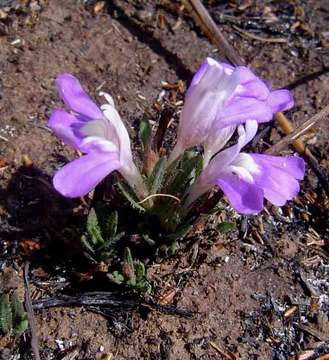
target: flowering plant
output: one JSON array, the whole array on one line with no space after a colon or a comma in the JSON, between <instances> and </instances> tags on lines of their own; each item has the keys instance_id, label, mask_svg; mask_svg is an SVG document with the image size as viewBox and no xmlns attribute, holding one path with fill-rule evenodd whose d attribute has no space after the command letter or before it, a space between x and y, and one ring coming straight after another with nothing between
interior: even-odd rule
<instances>
[{"instance_id":1,"label":"flowering plant","mask_svg":"<svg viewBox=\"0 0 329 360\"><path fill-rule=\"evenodd\" d=\"M249 69L243 66L236 67L207 58L194 76L186 94L184 106L181 111L176 144L171 151L152 147L152 129L148 119L142 119L140 135L144 152L144 166L138 166L138 160L134 160L128 133L110 95L102 93L108 103L99 107L87 95L76 78L67 74L59 75L56 81L58 90L69 111L58 109L53 112L49 120L49 126L59 138L85 155L60 168L53 178L54 186L62 195L73 198L86 195L110 174L114 174L119 192L136 211L132 215L135 220L133 233L138 233L145 244L162 249L171 249L176 240L184 235L198 213L201 205L208 201L212 190L216 186L221 189L235 210L243 214L257 214L264 208L264 199L280 207L299 193L299 182L304 176L304 160L296 156L270 156L240 151L256 136L258 123L271 121L274 113L289 109L293 106L292 94L286 90L271 91L268 86ZM125 235L116 236L118 213L112 211L107 225L101 224L99 212L94 209L90 212L88 222L89 250L95 254L95 246L103 256L107 248L107 262L120 238L130 249L131 241ZM125 249L130 267L128 273L129 282L136 273L144 277L141 267L132 261L130 250ZM120 276L116 273L116 281L121 280ZM234 139L231 146L225 146Z\"/></svg>"}]
</instances>

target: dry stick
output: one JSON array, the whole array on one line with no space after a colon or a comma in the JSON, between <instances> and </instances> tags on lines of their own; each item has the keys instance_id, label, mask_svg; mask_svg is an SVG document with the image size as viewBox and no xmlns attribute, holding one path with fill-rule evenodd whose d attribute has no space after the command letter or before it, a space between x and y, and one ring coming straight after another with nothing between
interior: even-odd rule
<instances>
[{"instance_id":1,"label":"dry stick","mask_svg":"<svg viewBox=\"0 0 329 360\"><path fill-rule=\"evenodd\" d=\"M28 321L30 326L31 336L31 347L34 354L36 360L40 360L39 345L35 324L35 318L31 299L29 285L28 273L29 269L29 263L26 263L25 267L24 268L24 274L25 296L25 304L27 313Z\"/></svg>"},{"instance_id":2,"label":"dry stick","mask_svg":"<svg viewBox=\"0 0 329 360\"><path fill-rule=\"evenodd\" d=\"M152 145L152 150L158 153L160 150L162 146L164 138L164 136L168 127L168 125L174 114L174 109L170 107L169 108L165 108L161 113L157 130L154 137Z\"/></svg>"},{"instance_id":3,"label":"dry stick","mask_svg":"<svg viewBox=\"0 0 329 360\"><path fill-rule=\"evenodd\" d=\"M264 152L268 154L272 154L276 153L289 143L293 143L295 147L300 147L300 151L305 151L302 143L298 138L304 134L309 130L327 117L329 116L329 105L328 105L318 113L305 122L300 126L284 137L278 142Z\"/></svg>"},{"instance_id":4,"label":"dry stick","mask_svg":"<svg viewBox=\"0 0 329 360\"><path fill-rule=\"evenodd\" d=\"M233 47L228 43L223 35L219 30L216 24L207 10L202 3L198 0L183 0L184 5L191 14L194 20L201 29L210 40L214 42L218 48L218 50L223 52L223 54L232 64L237 65L243 65L244 63L243 59L239 55Z\"/></svg>"},{"instance_id":5,"label":"dry stick","mask_svg":"<svg viewBox=\"0 0 329 360\"><path fill-rule=\"evenodd\" d=\"M140 307L144 307L164 313L189 318L193 317L194 312L187 309L179 308L174 306L157 304L151 300L139 299L124 299L116 297L115 295L109 292L90 293L82 294L74 296L63 295L59 297L43 299L40 299L33 302L33 309L38 310L54 307L84 306L90 309L96 306L97 307L107 308L114 313L124 310L127 311L131 311Z\"/></svg>"},{"instance_id":6,"label":"dry stick","mask_svg":"<svg viewBox=\"0 0 329 360\"><path fill-rule=\"evenodd\" d=\"M171 108L166 108L161 112L158 124L158 127L154 136L153 141L149 143L143 165L143 173L150 175L155 165L159 158L159 153L163 144L164 136L168 127L168 125L174 113L174 109L170 107Z\"/></svg>"},{"instance_id":7,"label":"dry stick","mask_svg":"<svg viewBox=\"0 0 329 360\"><path fill-rule=\"evenodd\" d=\"M210 40L212 41L223 54L232 65L243 65L244 61L232 46L227 41L212 18L208 11L201 2L200 0L183 0L183 3L193 18L196 23ZM308 148L306 148L304 144L300 139L297 139L292 143L297 152L303 156L316 174L324 187L325 191L329 193L328 185L329 181L320 166L317 160ZM275 115L275 119L286 135L292 133L294 129L290 121L280 112Z\"/></svg>"}]
</instances>

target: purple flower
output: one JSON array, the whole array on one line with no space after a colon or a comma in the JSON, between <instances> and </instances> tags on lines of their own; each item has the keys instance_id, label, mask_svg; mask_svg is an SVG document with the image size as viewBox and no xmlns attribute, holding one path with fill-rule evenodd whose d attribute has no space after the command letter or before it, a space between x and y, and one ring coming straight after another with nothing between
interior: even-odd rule
<instances>
[{"instance_id":1,"label":"purple flower","mask_svg":"<svg viewBox=\"0 0 329 360\"><path fill-rule=\"evenodd\" d=\"M304 176L305 168L304 160L296 156L287 156L283 157L258 154L249 154L241 152L242 147L246 145L254 136L257 130L257 122L254 120L248 120L245 125L238 126L239 139L237 144L222 151L213 158L197 180L191 187L187 201L186 207L204 193L211 189L215 185L219 186L223 191L229 200L232 206L239 212L245 214L257 214L263 209L264 203L264 198L277 206L282 206L289 200L296 196L299 191L299 184L297 180L301 180Z\"/></svg>"},{"instance_id":2,"label":"purple flower","mask_svg":"<svg viewBox=\"0 0 329 360\"><path fill-rule=\"evenodd\" d=\"M288 90L282 90L270 91L267 85L250 70L243 66L233 67L227 64L218 62L208 57L194 76L187 92L179 123L177 142L168 161L173 161L186 149L202 143L204 147L206 165L215 153L222 149L233 134L238 124L244 123L248 120L255 120L259 123L271 121L274 113L288 109L293 106L293 100L291 94Z\"/></svg>"},{"instance_id":3,"label":"purple flower","mask_svg":"<svg viewBox=\"0 0 329 360\"><path fill-rule=\"evenodd\" d=\"M71 198L83 196L93 189L101 180L115 170L119 171L139 197L144 197L146 193L142 177L133 161L128 133L114 105L113 100L110 95L102 93L105 97L108 103L99 108L83 90L77 78L69 74L62 74L57 77L56 82L57 88L63 100L71 112L60 109L55 110L50 117L48 124L55 134L67 144L84 153L85 155L67 164L56 173L53 179L54 187L63 195Z\"/></svg>"}]
</instances>

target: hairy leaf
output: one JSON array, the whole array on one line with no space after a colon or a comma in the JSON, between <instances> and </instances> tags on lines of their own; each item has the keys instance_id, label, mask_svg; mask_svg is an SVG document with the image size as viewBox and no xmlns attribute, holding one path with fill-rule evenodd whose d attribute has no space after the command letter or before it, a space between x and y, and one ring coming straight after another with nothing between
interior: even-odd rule
<instances>
[{"instance_id":1,"label":"hairy leaf","mask_svg":"<svg viewBox=\"0 0 329 360\"><path fill-rule=\"evenodd\" d=\"M113 282L118 285L121 285L124 281L124 277L120 272L116 271L115 270L112 274L108 274L108 278Z\"/></svg>"},{"instance_id":2,"label":"hairy leaf","mask_svg":"<svg viewBox=\"0 0 329 360\"><path fill-rule=\"evenodd\" d=\"M81 239L81 243L84 248L88 251L92 253L95 253L95 249L93 247L90 243L88 238L84 235L82 235L80 241Z\"/></svg>"},{"instance_id":3,"label":"hairy leaf","mask_svg":"<svg viewBox=\"0 0 329 360\"><path fill-rule=\"evenodd\" d=\"M142 145L143 151L146 151L151 140L152 134L152 128L150 122L146 116L144 115L140 123L139 133L139 137Z\"/></svg>"},{"instance_id":4,"label":"hairy leaf","mask_svg":"<svg viewBox=\"0 0 329 360\"><path fill-rule=\"evenodd\" d=\"M28 322L27 318L24 318L16 324L15 325L14 330L14 334L17 336L21 335L23 332L27 330L28 326Z\"/></svg>"},{"instance_id":5,"label":"hairy leaf","mask_svg":"<svg viewBox=\"0 0 329 360\"><path fill-rule=\"evenodd\" d=\"M145 212L145 210L139 203L138 205L138 200L134 194L132 192L124 183L120 182L117 183L117 184L120 191L128 201L133 208L142 212Z\"/></svg>"},{"instance_id":6,"label":"hairy leaf","mask_svg":"<svg viewBox=\"0 0 329 360\"><path fill-rule=\"evenodd\" d=\"M118 221L118 213L117 211L113 211L108 218L105 229L104 230L105 234L103 235L108 239L114 239L117 233Z\"/></svg>"},{"instance_id":7,"label":"hairy leaf","mask_svg":"<svg viewBox=\"0 0 329 360\"><path fill-rule=\"evenodd\" d=\"M166 236L165 238L169 240L173 241L181 239L186 236L187 232L188 233L192 226L189 222L188 224L184 224L179 227L174 233Z\"/></svg>"},{"instance_id":8,"label":"hairy leaf","mask_svg":"<svg viewBox=\"0 0 329 360\"><path fill-rule=\"evenodd\" d=\"M10 298L11 305L13 318L14 322L16 322L22 320L26 315L24 308L21 301L19 299L16 291L14 291Z\"/></svg>"},{"instance_id":9,"label":"hairy leaf","mask_svg":"<svg viewBox=\"0 0 329 360\"><path fill-rule=\"evenodd\" d=\"M2 294L0 297L0 329L2 333L7 334L10 332L13 326L13 316L10 302L9 295L7 294Z\"/></svg>"},{"instance_id":10,"label":"hairy leaf","mask_svg":"<svg viewBox=\"0 0 329 360\"><path fill-rule=\"evenodd\" d=\"M134 266L135 268L135 270L137 281L142 278L146 275L145 268L144 264L140 261L136 261Z\"/></svg>"},{"instance_id":11,"label":"hairy leaf","mask_svg":"<svg viewBox=\"0 0 329 360\"><path fill-rule=\"evenodd\" d=\"M104 243L104 238L103 240L101 229L99 225L98 218L96 212L94 208L91 208L87 219L87 232L90 237L90 239L92 243L95 247L99 246Z\"/></svg>"},{"instance_id":12,"label":"hairy leaf","mask_svg":"<svg viewBox=\"0 0 329 360\"><path fill-rule=\"evenodd\" d=\"M161 157L155 166L148 180L149 186L150 194L154 194L158 193L161 188L163 181L166 169L167 160L165 157Z\"/></svg>"},{"instance_id":13,"label":"hairy leaf","mask_svg":"<svg viewBox=\"0 0 329 360\"><path fill-rule=\"evenodd\" d=\"M134 263L131 253L130 249L127 246L124 250L124 256L123 273L124 275L127 279L127 284L131 286L135 286L136 284L136 276L135 272Z\"/></svg>"},{"instance_id":14,"label":"hairy leaf","mask_svg":"<svg viewBox=\"0 0 329 360\"><path fill-rule=\"evenodd\" d=\"M198 155L190 158L189 157L185 157L182 159L180 167L177 170L177 174L172 182L169 187L169 192L175 194L180 193L184 193L188 184L194 179L199 171L200 163L202 164L202 156Z\"/></svg>"},{"instance_id":15,"label":"hairy leaf","mask_svg":"<svg viewBox=\"0 0 329 360\"><path fill-rule=\"evenodd\" d=\"M219 232L223 234L225 234L231 231L235 228L236 224L232 222L220 222L216 227Z\"/></svg>"}]
</instances>

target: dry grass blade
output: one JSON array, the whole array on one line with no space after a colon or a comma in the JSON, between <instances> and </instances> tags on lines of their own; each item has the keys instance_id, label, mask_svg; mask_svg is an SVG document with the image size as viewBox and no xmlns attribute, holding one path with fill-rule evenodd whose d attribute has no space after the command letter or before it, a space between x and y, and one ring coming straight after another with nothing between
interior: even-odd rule
<instances>
[{"instance_id":1,"label":"dry grass blade","mask_svg":"<svg viewBox=\"0 0 329 360\"><path fill-rule=\"evenodd\" d=\"M210 341L209 340L209 345L215 350L222 356L226 359L229 360L238 360L238 359L235 355L230 352L227 352L223 350L217 345L214 342Z\"/></svg>"},{"instance_id":2,"label":"dry grass blade","mask_svg":"<svg viewBox=\"0 0 329 360\"><path fill-rule=\"evenodd\" d=\"M264 38L260 36L250 33L242 29L235 25L232 25L233 28L244 36L251 39L266 43L287 43L287 39L283 38Z\"/></svg>"},{"instance_id":3,"label":"dry grass blade","mask_svg":"<svg viewBox=\"0 0 329 360\"><path fill-rule=\"evenodd\" d=\"M300 126L291 132L271 147L265 152L268 154L273 154L278 152L284 147L290 143L295 141L309 130L320 122L326 119L329 115L329 105L328 105L318 113L305 122ZM304 152L304 147L301 147L299 143L296 144L300 150L299 152Z\"/></svg>"}]
</instances>

